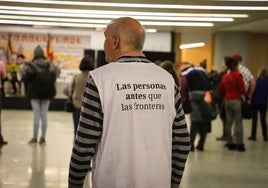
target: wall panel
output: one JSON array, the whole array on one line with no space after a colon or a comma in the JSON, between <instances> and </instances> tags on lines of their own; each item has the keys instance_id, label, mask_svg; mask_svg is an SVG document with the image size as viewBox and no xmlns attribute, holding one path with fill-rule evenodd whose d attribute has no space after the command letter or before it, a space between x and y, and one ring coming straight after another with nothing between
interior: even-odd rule
<instances>
[{"instance_id":1,"label":"wall panel","mask_svg":"<svg viewBox=\"0 0 268 188\"><path fill-rule=\"evenodd\" d=\"M255 33L250 35L249 47L248 66L254 76L257 76L258 70L263 67L266 67L268 70L268 34L263 34Z\"/></svg>"}]
</instances>

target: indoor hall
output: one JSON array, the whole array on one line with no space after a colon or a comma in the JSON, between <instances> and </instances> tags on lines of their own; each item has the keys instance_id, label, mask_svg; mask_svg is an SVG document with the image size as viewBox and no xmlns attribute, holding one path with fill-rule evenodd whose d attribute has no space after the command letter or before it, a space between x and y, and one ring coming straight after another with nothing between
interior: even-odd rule
<instances>
[{"instance_id":1,"label":"indoor hall","mask_svg":"<svg viewBox=\"0 0 268 188\"><path fill-rule=\"evenodd\" d=\"M73 126L71 114L61 111L49 111L48 116L48 120L47 141L45 147L38 144L34 146L27 144L32 134L32 111L28 110L7 110L2 110L3 134L8 144L1 149L0 160L0 188L67 188L68 172L69 161L71 153L73 137ZM204 151L198 151L190 152L185 171L180 188L266 188L268 184L268 142L263 142L260 125L258 125L258 130L257 141L253 142L246 139L250 134L251 124L251 120L244 120L244 131L246 152L229 151L224 146L225 143L221 141L216 141L216 138L222 134L222 125L220 119L215 119L212 124L212 132L207 135L207 140L205 146ZM88 176L85 188L90 188L90 178Z\"/></svg>"},{"instance_id":2,"label":"indoor hall","mask_svg":"<svg viewBox=\"0 0 268 188\"><path fill-rule=\"evenodd\" d=\"M62 111L66 97L62 91L70 82L73 75L78 72L78 65L83 55L91 55L95 57L95 67L105 65L103 47L104 37L103 32L106 25L113 18L120 16L137 16L146 28L146 39L143 52L150 52L145 56L152 61L159 60L163 61L169 59L179 66L180 62L187 61L197 66L206 59L207 71L216 70L222 70L222 58L238 52L243 58L242 64L248 67L256 77L260 68L267 67L268 52L268 1L258 0L248 0L244 1L236 0L167 0L141 1L112 0L108 7L105 1L91 0L95 3L82 0L51 1L47 0L38 1L20 0L0 0L0 55L5 64L13 63L16 55L24 54L26 63L32 60L34 46L39 45L46 51L46 55L61 71L56 83L57 94L51 102L51 110L48 115L49 121L46 146L28 146L32 133L32 113L29 100L25 96L24 90L19 87L17 94L9 81L5 83L4 88L6 95L2 113L3 136L9 143L1 149L0 158L0 188L67 188L68 168L72 146L73 136L73 126L71 114ZM186 188L268 188L268 143L262 141L260 124L258 127L258 135L256 143L246 139L250 134L250 121L244 120L246 152L234 152L228 151L223 142L216 141L216 137L221 136L222 126L218 119L213 122L212 131L208 136L204 151L191 152L186 167L181 187ZM186 48L181 47L186 44L201 44L201 46ZM90 180L89 176L85 187L90 187Z\"/></svg>"}]
</instances>

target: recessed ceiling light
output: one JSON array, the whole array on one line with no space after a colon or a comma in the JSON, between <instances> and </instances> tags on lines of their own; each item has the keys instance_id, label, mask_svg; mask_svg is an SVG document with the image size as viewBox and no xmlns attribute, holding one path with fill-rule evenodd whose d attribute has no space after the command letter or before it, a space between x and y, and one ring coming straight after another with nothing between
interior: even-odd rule
<instances>
[{"instance_id":1,"label":"recessed ceiling light","mask_svg":"<svg viewBox=\"0 0 268 188\"><path fill-rule=\"evenodd\" d=\"M146 32L151 33L156 33L157 31L157 29L146 29Z\"/></svg>"}]
</instances>

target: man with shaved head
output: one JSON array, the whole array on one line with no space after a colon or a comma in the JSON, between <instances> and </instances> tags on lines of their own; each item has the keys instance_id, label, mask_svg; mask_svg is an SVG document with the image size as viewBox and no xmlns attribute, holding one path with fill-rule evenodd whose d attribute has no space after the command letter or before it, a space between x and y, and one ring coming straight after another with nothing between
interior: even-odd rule
<instances>
[{"instance_id":1,"label":"man with shaved head","mask_svg":"<svg viewBox=\"0 0 268 188\"><path fill-rule=\"evenodd\" d=\"M82 188L92 160L92 188L177 188L180 184L190 147L190 139L181 103L181 96L172 76L165 70L148 60L142 52L145 39L145 30L137 20L127 17L123 17L111 21L107 26L104 33L105 37L104 48L106 60L108 64L89 72L89 77L84 92L80 119L72 153L69 170L69 188Z\"/></svg>"}]
</instances>

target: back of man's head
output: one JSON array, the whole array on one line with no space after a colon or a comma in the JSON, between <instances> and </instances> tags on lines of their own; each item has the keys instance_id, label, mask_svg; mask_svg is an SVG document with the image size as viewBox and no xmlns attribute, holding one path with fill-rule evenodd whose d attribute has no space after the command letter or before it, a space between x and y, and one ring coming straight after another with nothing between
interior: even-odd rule
<instances>
[{"instance_id":1,"label":"back of man's head","mask_svg":"<svg viewBox=\"0 0 268 188\"><path fill-rule=\"evenodd\" d=\"M120 35L121 41L123 46L133 48L133 50L142 50L143 48L144 43L145 39L145 31L142 25L135 19L128 17L122 17L112 21L113 25L114 36L115 35Z\"/></svg>"}]
</instances>

